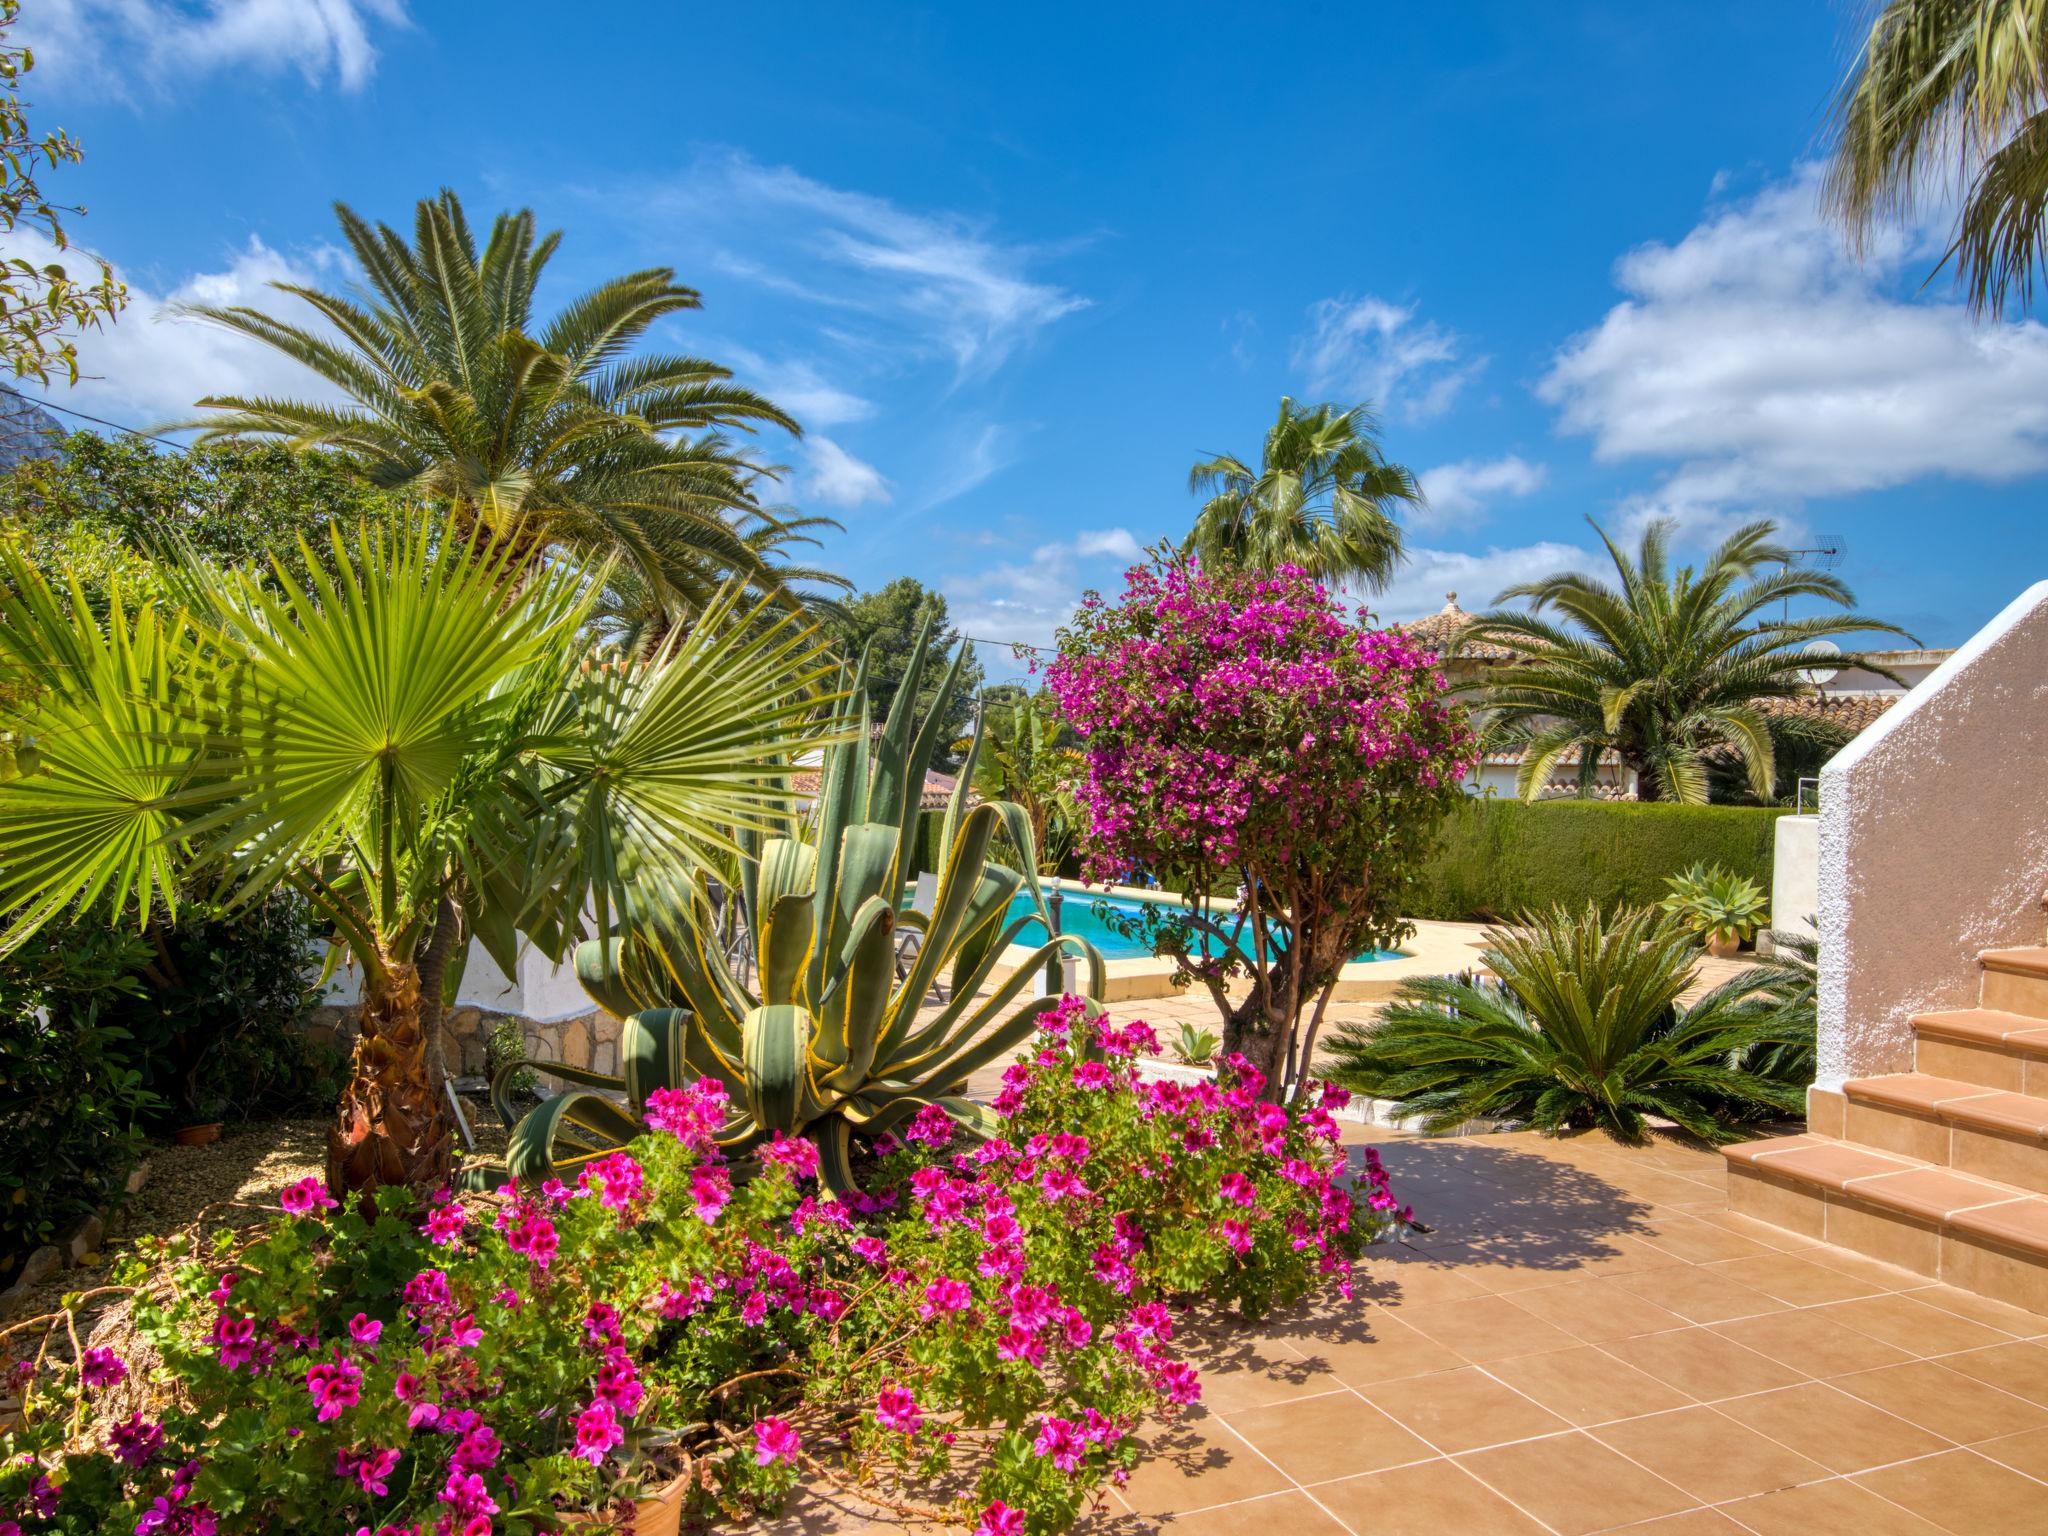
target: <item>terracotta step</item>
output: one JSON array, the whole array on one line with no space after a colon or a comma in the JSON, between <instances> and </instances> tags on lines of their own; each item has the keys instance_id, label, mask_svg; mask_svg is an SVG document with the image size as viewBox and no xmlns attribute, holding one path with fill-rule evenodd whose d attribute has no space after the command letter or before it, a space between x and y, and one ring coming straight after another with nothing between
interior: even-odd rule
<instances>
[{"instance_id":1,"label":"terracotta step","mask_svg":"<svg viewBox=\"0 0 2048 1536\"><path fill-rule=\"evenodd\" d=\"M1928 1074L2014 1092L2028 1092L2048 1096L2048 1020L2000 1010L1980 1008L1926 1013L1911 1020L1916 1037L1915 1069Z\"/></svg>"},{"instance_id":2,"label":"terracotta step","mask_svg":"<svg viewBox=\"0 0 2048 1536\"><path fill-rule=\"evenodd\" d=\"M2048 945L1982 951L1979 958L1983 971L1979 1004L1985 1008L2003 1010L2048 1020Z\"/></svg>"},{"instance_id":3,"label":"terracotta step","mask_svg":"<svg viewBox=\"0 0 2048 1536\"><path fill-rule=\"evenodd\" d=\"M1998 1181L1810 1133L1751 1142L1724 1148L1729 1177L1730 1210L2011 1304L2038 1310L2048 1309L2048 1198Z\"/></svg>"},{"instance_id":4,"label":"terracotta step","mask_svg":"<svg viewBox=\"0 0 2048 1536\"><path fill-rule=\"evenodd\" d=\"M2048 1194L2048 1099L1923 1072L1852 1080L1842 1086L1847 1105L1842 1131L1845 1140L1873 1150L2008 1184L2036 1194Z\"/></svg>"}]
</instances>

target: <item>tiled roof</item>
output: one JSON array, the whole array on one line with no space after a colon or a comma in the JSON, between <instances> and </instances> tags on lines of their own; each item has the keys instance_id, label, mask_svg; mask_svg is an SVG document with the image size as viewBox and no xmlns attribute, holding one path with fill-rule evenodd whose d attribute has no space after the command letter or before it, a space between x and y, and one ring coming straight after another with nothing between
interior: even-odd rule
<instances>
[{"instance_id":1,"label":"tiled roof","mask_svg":"<svg viewBox=\"0 0 2048 1536\"><path fill-rule=\"evenodd\" d=\"M1474 617L1457 606L1456 591L1446 593L1446 607L1433 614L1395 626L1401 632L1435 649L1444 660L1506 660L1514 654L1509 648L1491 642L1472 640L1459 641L1458 635Z\"/></svg>"},{"instance_id":2,"label":"tiled roof","mask_svg":"<svg viewBox=\"0 0 2048 1536\"><path fill-rule=\"evenodd\" d=\"M926 776L919 806L924 810L942 810L946 808L953 793L956 781L955 777L929 771ZM790 777L790 787L799 798L814 799L820 793L823 775L817 771L798 771Z\"/></svg>"},{"instance_id":3,"label":"tiled roof","mask_svg":"<svg viewBox=\"0 0 2048 1536\"><path fill-rule=\"evenodd\" d=\"M1823 693L1795 699L1761 701L1759 707L1765 715L1828 721L1854 735L1865 729L1905 696L1902 692L1855 692L1834 694Z\"/></svg>"}]
</instances>

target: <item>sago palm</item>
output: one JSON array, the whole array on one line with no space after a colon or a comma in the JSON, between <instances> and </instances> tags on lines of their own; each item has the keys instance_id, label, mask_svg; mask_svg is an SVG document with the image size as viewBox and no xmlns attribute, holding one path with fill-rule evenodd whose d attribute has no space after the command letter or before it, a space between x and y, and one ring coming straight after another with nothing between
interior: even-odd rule
<instances>
[{"instance_id":1,"label":"sago palm","mask_svg":"<svg viewBox=\"0 0 2048 1536\"><path fill-rule=\"evenodd\" d=\"M1552 1133L1595 1127L1625 1142L1640 1142L1656 1115L1707 1141L1733 1140L1744 1122L1798 1111L1804 1086L1740 1066L1751 1053L1787 1041L1793 1027L1768 1010L1741 1006L1742 991L1725 986L1683 1009L1677 1000L1694 979L1696 951L1688 934L1645 909L1607 919L1591 906L1575 914L1558 907L1492 933L1481 961L1499 980L1431 976L1407 981L1377 1021L1344 1026L1329 1045L1334 1080L1356 1092L1397 1102L1400 1114L1422 1116L1426 1131L1443 1132L1475 1119L1503 1120Z\"/></svg>"},{"instance_id":2,"label":"sago palm","mask_svg":"<svg viewBox=\"0 0 2048 1536\"><path fill-rule=\"evenodd\" d=\"M1880 220L1961 194L1954 232L1947 254L1974 310L1998 311L2012 295L2027 303L2048 232L2048 9L2035 0L1888 0L1874 19L1833 113L1834 145L1825 187L1828 203L1860 243Z\"/></svg>"},{"instance_id":3,"label":"sago palm","mask_svg":"<svg viewBox=\"0 0 2048 1536\"><path fill-rule=\"evenodd\" d=\"M73 903L142 924L198 889L244 903L287 884L312 901L361 971L362 1005L353 1073L328 1150L336 1188L445 1182L450 1168L448 1129L428 1059L422 956L438 926L457 921L510 967L523 933L558 955L584 935L586 911L603 934L734 846L734 829L786 804L778 767L818 738L810 723L824 672L818 645L793 617L764 624L721 604L643 663L592 649L585 629L588 585L569 570L521 571L514 549L425 522L395 535L366 531L298 581L184 568L185 609L128 608L116 590L103 627L10 549L0 549L0 656L16 677L0 694L0 731L21 744L15 773L0 782L0 908L16 914L0 952Z\"/></svg>"},{"instance_id":4,"label":"sago palm","mask_svg":"<svg viewBox=\"0 0 2048 1536\"><path fill-rule=\"evenodd\" d=\"M1793 553L1773 541L1773 523L1751 522L1725 539L1699 568L1670 565L1671 523L1657 520L1646 527L1632 556L1594 523L1614 567L1613 583L1571 571L1507 588L1495 602L1527 599L1528 608L1498 608L1471 621L1466 634L1510 648L1516 659L1489 673L1481 696L1489 738L1523 746L1517 792L1531 800L1542 793L1559 761L1576 752L1581 792L1591 793L1601 754L1611 749L1636 776L1639 799L1706 803L1709 753L1722 752L1742 762L1752 793L1768 800L1775 790L1775 732L1803 728L1759 706L1809 695L1813 642L1840 635L1905 630L1853 613L1854 595L1837 577L1795 565ZM1795 598L1821 601L1845 612L1785 617L1782 606Z\"/></svg>"},{"instance_id":5,"label":"sago palm","mask_svg":"<svg viewBox=\"0 0 2048 1536\"><path fill-rule=\"evenodd\" d=\"M1377 442L1378 422L1368 406L1302 405L1282 396L1277 420L1267 433L1257 469L1228 454L1196 463L1189 472L1190 491L1206 498L1182 549L1211 563L1228 562L1264 569L1292 564L1323 580L1351 580L1374 590L1384 586L1403 556L1402 535L1394 515L1401 505L1423 500L1413 473L1385 458Z\"/></svg>"},{"instance_id":6,"label":"sago palm","mask_svg":"<svg viewBox=\"0 0 2048 1536\"><path fill-rule=\"evenodd\" d=\"M656 322L701 305L668 267L638 270L603 282L544 320L534 313L535 290L560 240L559 231L538 236L531 210L497 216L481 252L454 192L417 204L413 240L336 204L342 234L362 274L361 285L339 294L283 282L271 286L306 305L323 328L315 330L246 306L189 306L181 311L264 343L302 364L348 404L219 393L198 401L204 413L177 426L199 428L201 440L258 437L346 453L374 483L444 505L528 558L554 546L599 558L620 553L666 601L700 600L704 569L773 581L773 569L734 519L765 516L752 494L757 467L724 434L768 423L795 432L798 424L769 401L730 382L729 370L697 357L634 351Z\"/></svg>"}]
</instances>

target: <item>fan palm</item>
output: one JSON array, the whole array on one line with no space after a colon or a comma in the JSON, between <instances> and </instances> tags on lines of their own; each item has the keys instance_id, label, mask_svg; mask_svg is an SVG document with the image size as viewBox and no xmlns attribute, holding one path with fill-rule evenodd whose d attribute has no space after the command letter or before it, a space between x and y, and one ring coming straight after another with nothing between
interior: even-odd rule
<instances>
[{"instance_id":1,"label":"fan palm","mask_svg":"<svg viewBox=\"0 0 2048 1536\"><path fill-rule=\"evenodd\" d=\"M2048 227L2048 11L2035 0L1889 0L1877 14L1833 110L1834 146L1825 186L1828 203L1859 241L1866 240L1880 217L1909 214L1917 201L1946 196L1942 175L1931 173L1930 161L1952 160L1950 186L1962 194L1953 239L1946 253L1974 310L2000 310L2012 294L2027 302Z\"/></svg>"},{"instance_id":2,"label":"fan palm","mask_svg":"<svg viewBox=\"0 0 2048 1536\"><path fill-rule=\"evenodd\" d=\"M534 291L560 241L559 231L537 236L532 211L498 215L480 253L458 197L448 190L417 205L413 241L336 204L342 234L363 275L363 286L338 294L286 282L271 286L305 304L325 327L317 331L245 306L184 306L180 312L257 340L296 360L349 403L223 394L200 399L203 414L174 426L200 429L200 440L255 437L344 452L377 484L450 506L462 521L529 558L553 546L590 557L621 554L666 603L700 602L705 570L773 584L775 571L734 518L775 521L753 499L758 467L736 451L726 432L771 424L796 433L798 424L764 397L731 383L729 370L693 356L629 353L654 324L701 303L666 267L627 272L575 298L544 324L534 314Z\"/></svg>"},{"instance_id":3,"label":"fan palm","mask_svg":"<svg viewBox=\"0 0 2048 1536\"><path fill-rule=\"evenodd\" d=\"M1654 1114L1707 1141L1735 1140L1739 1123L1797 1111L1803 1086L1743 1070L1737 1063L1748 1053L1786 1040L1790 1026L1768 1011L1740 1007L1742 989L1724 985L1685 1009L1677 1001L1694 979L1696 953L1689 935L1644 908L1605 918L1590 905L1576 914L1561 907L1526 917L1515 928L1493 931L1481 960L1499 981L1433 976L1407 981L1376 1022L1342 1027L1329 1044L1333 1079L1354 1091L1397 1102L1401 1114L1419 1115L1432 1134L1481 1118L1514 1122L1552 1133L1595 1127L1624 1142L1641 1142Z\"/></svg>"},{"instance_id":4,"label":"fan palm","mask_svg":"<svg viewBox=\"0 0 2048 1536\"><path fill-rule=\"evenodd\" d=\"M0 730L25 747L0 789L0 908L16 913L1 952L74 902L146 922L203 883L242 903L287 884L312 901L360 969L363 998L353 1074L329 1143L329 1180L339 1189L445 1182L451 1158L421 1003L439 984L421 956L471 931L509 968L522 932L558 956L583 935L586 910L606 933L734 846L733 829L785 805L776 766L811 743L820 648L792 616L764 624L725 599L641 666L591 650L584 627L590 584L558 566L522 572L514 549L424 522L394 535L365 531L299 580L183 567L184 611L129 610L116 589L103 628L79 599L66 605L16 551L0 548L0 652L19 684L0 693Z\"/></svg>"},{"instance_id":5,"label":"fan palm","mask_svg":"<svg viewBox=\"0 0 2048 1536\"><path fill-rule=\"evenodd\" d=\"M1400 504L1419 504L1423 498L1412 472L1385 459L1376 440L1378 421L1365 404L1344 411L1332 404L1302 406L1282 396L1277 420L1267 433L1258 469L1228 454L1194 464L1189 473L1189 490L1206 498L1182 549L1212 563L1233 562L1264 569L1293 564L1324 580L1350 579L1373 589L1383 587L1403 556L1401 533L1393 514Z\"/></svg>"},{"instance_id":6,"label":"fan palm","mask_svg":"<svg viewBox=\"0 0 2048 1536\"><path fill-rule=\"evenodd\" d=\"M1670 567L1671 522L1649 523L1632 557L1594 523L1615 569L1615 585L1572 571L1508 588L1495 601L1528 600L1528 609L1500 608L1471 620L1464 633L1515 651L1516 660L1490 673L1481 695L1490 738L1523 746L1517 792L1532 800L1542 793L1558 763L1576 752L1581 793L1591 793L1602 752L1612 750L1636 776L1639 799L1706 803L1709 753L1729 753L1743 764L1752 793L1768 800L1775 782L1774 730L1789 728L1760 705L1810 695L1813 642L1842 634L1906 631L1850 611L1797 618L1771 616L1793 598L1813 599L1853 611L1854 595L1833 575L1795 566L1792 552L1773 542L1774 524L1760 520L1736 530L1713 551L1701 569ZM1566 628L1545 616L1553 608L1574 627Z\"/></svg>"}]
</instances>

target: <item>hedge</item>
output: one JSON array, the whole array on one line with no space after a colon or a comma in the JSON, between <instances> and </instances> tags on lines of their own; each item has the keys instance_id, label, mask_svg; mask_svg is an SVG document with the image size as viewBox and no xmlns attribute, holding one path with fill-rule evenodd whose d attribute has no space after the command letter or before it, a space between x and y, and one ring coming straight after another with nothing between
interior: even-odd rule
<instances>
[{"instance_id":1,"label":"hedge","mask_svg":"<svg viewBox=\"0 0 2048 1536\"><path fill-rule=\"evenodd\" d=\"M1699 862L1723 867L1771 888L1775 821L1786 809L1576 801L1527 802L1473 797L1445 818L1437 851L1420 872L1404 910L1410 917L1445 920L1489 919L1552 903L1647 904L1666 895L1665 880Z\"/></svg>"}]
</instances>

